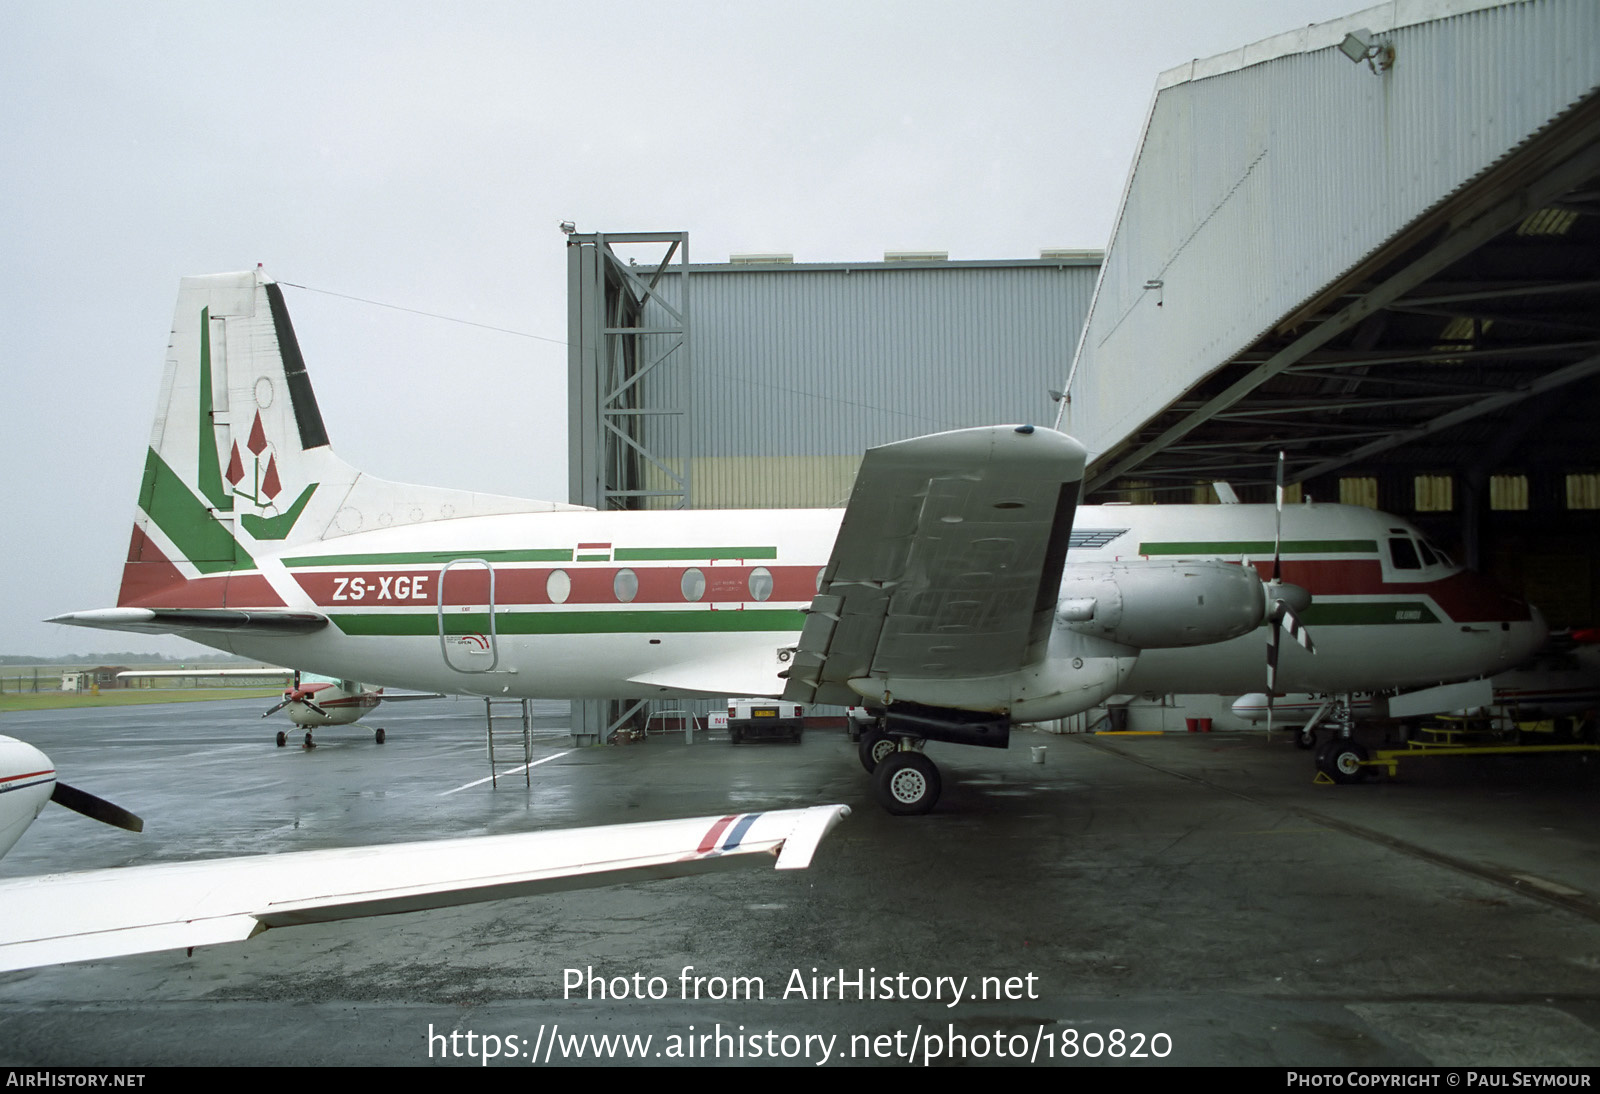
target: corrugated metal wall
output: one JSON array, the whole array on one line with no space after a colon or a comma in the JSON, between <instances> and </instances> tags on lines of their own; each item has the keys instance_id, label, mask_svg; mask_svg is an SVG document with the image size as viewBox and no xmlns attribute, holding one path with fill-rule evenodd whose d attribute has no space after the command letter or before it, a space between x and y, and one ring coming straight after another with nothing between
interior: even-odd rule
<instances>
[{"instance_id":1,"label":"corrugated metal wall","mask_svg":"<svg viewBox=\"0 0 1600 1094\"><path fill-rule=\"evenodd\" d=\"M1105 452L1416 219L1600 85L1600 4L1590 0L1539 0L1490 6L1476 0L1432 0L1384 5L1163 74L1133 170L1080 351L1073 367L1071 408L1061 424L1097 454ZM1397 51L1394 66L1382 74L1350 61L1335 48L1346 32L1364 26Z\"/></svg>"},{"instance_id":2,"label":"corrugated metal wall","mask_svg":"<svg viewBox=\"0 0 1600 1094\"><path fill-rule=\"evenodd\" d=\"M673 422L647 423L648 447L674 461L690 458L694 508L817 507L843 505L862 452L869 446L941 430L1014 421L1051 422L1056 411L1048 389L1059 384L1085 319L1098 265L1052 259L977 263L952 262L759 267L724 265L692 267L691 399L684 399L686 378L679 368L653 378L652 401L692 404L690 451L679 450ZM660 347L642 338L642 357L651 357ZM662 294L671 302L677 289L670 283Z\"/></svg>"}]
</instances>

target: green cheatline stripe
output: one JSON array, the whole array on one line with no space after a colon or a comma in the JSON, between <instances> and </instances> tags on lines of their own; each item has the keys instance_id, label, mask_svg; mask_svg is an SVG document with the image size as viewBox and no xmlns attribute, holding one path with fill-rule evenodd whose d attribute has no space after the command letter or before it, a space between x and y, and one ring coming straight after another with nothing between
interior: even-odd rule
<instances>
[{"instance_id":1,"label":"green cheatline stripe","mask_svg":"<svg viewBox=\"0 0 1600 1094\"><path fill-rule=\"evenodd\" d=\"M700 547L678 548L617 548L613 553L615 561L662 561L685 560L748 559L777 559L776 547Z\"/></svg>"},{"instance_id":2,"label":"green cheatline stripe","mask_svg":"<svg viewBox=\"0 0 1600 1094\"><path fill-rule=\"evenodd\" d=\"M798 610L767 609L759 610L697 611L616 611L594 612L555 611L503 613L495 616L495 632L500 635L788 631L799 631L804 625L804 613ZM439 619L436 613L375 614L332 614L329 618L344 634L355 636L438 636ZM488 633L489 615L481 612L447 616L451 634Z\"/></svg>"},{"instance_id":3,"label":"green cheatline stripe","mask_svg":"<svg viewBox=\"0 0 1600 1094\"><path fill-rule=\"evenodd\" d=\"M1144 542L1140 544L1140 553L1147 555L1249 555L1271 557L1274 547L1273 541L1204 541ZM1291 554L1336 553L1341 554L1362 553L1375 554L1379 548L1375 540L1291 540L1282 542L1281 552L1286 555Z\"/></svg>"},{"instance_id":4,"label":"green cheatline stripe","mask_svg":"<svg viewBox=\"0 0 1600 1094\"><path fill-rule=\"evenodd\" d=\"M1425 624L1438 623L1439 619L1424 602L1337 603L1314 603L1301 612L1302 621L1309 628L1324 626L1406 624Z\"/></svg>"},{"instance_id":5,"label":"green cheatline stripe","mask_svg":"<svg viewBox=\"0 0 1600 1094\"><path fill-rule=\"evenodd\" d=\"M182 557L190 562L203 574L254 569L255 563L237 542L227 528L216 519L212 512L166 464L152 447L148 451L138 505L172 542Z\"/></svg>"},{"instance_id":6,"label":"green cheatline stripe","mask_svg":"<svg viewBox=\"0 0 1600 1094\"><path fill-rule=\"evenodd\" d=\"M323 555L290 557L283 560L288 567L345 565L438 564L460 559L482 559L489 562L572 562L574 552L569 549L526 549L522 550L410 552Z\"/></svg>"}]
</instances>

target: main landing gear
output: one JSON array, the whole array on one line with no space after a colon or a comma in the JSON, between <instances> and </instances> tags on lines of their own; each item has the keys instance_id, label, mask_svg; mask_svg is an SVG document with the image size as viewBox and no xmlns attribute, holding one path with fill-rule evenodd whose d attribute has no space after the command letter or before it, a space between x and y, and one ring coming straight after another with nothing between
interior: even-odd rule
<instances>
[{"instance_id":1,"label":"main landing gear","mask_svg":"<svg viewBox=\"0 0 1600 1094\"><path fill-rule=\"evenodd\" d=\"M918 815L928 813L937 802L942 788L940 775L936 765L921 752L907 750L894 752L874 773L874 789L887 811L895 815Z\"/></svg>"},{"instance_id":2,"label":"main landing gear","mask_svg":"<svg viewBox=\"0 0 1600 1094\"><path fill-rule=\"evenodd\" d=\"M937 766L922 753L927 740L1004 749L1009 742L1010 724L1008 715L931 707L901 701L886 708L873 725L862 730L857 754L864 768L872 775L874 792L884 809L894 815L919 815L931 811L940 797L942 782Z\"/></svg>"},{"instance_id":3,"label":"main landing gear","mask_svg":"<svg viewBox=\"0 0 1600 1094\"><path fill-rule=\"evenodd\" d=\"M857 750L862 766L872 775L874 792L884 809L893 815L918 815L928 813L937 802L943 786L937 766L922 753L925 739L913 737L891 737L877 728L863 733Z\"/></svg>"}]
</instances>

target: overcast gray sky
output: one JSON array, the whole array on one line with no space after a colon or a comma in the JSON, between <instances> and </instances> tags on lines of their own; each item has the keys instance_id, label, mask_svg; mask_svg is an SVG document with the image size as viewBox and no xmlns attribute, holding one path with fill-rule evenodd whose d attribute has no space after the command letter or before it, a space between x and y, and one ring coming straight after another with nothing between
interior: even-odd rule
<instances>
[{"instance_id":1,"label":"overcast gray sky","mask_svg":"<svg viewBox=\"0 0 1600 1094\"><path fill-rule=\"evenodd\" d=\"M565 258L559 220L589 231L688 230L697 262L753 251L792 252L798 261L873 260L892 249L946 250L956 259L1035 257L1042 247L1104 247L1159 71L1366 6L1349 0L1129 0L1089 2L495 3L83 3L13 0L0 6L0 221L7 259L0 268L0 450L4 457L0 653L59 654L120 649L193 651L186 642L44 625L46 615L114 604L179 277L263 265L279 280L539 335L548 342L425 318L300 289L285 290L335 450L384 478L565 499Z\"/></svg>"}]
</instances>

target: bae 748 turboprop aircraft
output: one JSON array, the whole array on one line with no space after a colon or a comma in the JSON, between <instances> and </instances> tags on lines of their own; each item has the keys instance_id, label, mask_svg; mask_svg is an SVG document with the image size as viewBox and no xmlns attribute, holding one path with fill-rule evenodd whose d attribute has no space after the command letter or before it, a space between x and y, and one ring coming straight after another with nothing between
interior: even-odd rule
<instances>
[{"instance_id":1,"label":"bae 748 turboprop aircraft","mask_svg":"<svg viewBox=\"0 0 1600 1094\"><path fill-rule=\"evenodd\" d=\"M799 809L416 843L336 849L107 869L0 880L0 972L43 965L245 940L269 928L389 914L641 880L660 879L766 865L782 870L807 868L822 837L850 812L846 806L830 805ZM28 743L0 735L0 855L4 855L51 800L93 818L137 833L144 822L110 803L59 782L50 759Z\"/></svg>"},{"instance_id":2,"label":"bae 748 turboprop aircraft","mask_svg":"<svg viewBox=\"0 0 1600 1094\"><path fill-rule=\"evenodd\" d=\"M315 665L354 678L426 690L520 697L764 696L880 709L879 734L862 750L880 798L893 812L926 812L938 797L939 773L920 748L930 740L1005 747L1011 725L1074 715L1122 692L1236 692L1261 688L1266 634L1301 620L1318 635L1316 654L1289 645L1279 666L1279 688L1344 692L1413 687L1486 674L1522 660L1545 636L1537 616L1429 549L1407 523L1369 510L1331 505L1297 505L1282 516L1282 580L1262 580L1274 552L1276 516L1272 505L1079 507L1085 450L1067 435L1023 425L968 429L888 445L867 451L846 510L614 512L389 482L358 471L334 455L278 285L258 271L183 280L118 606L57 617L59 623L179 635L253 658Z\"/></svg>"}]
</instances>

